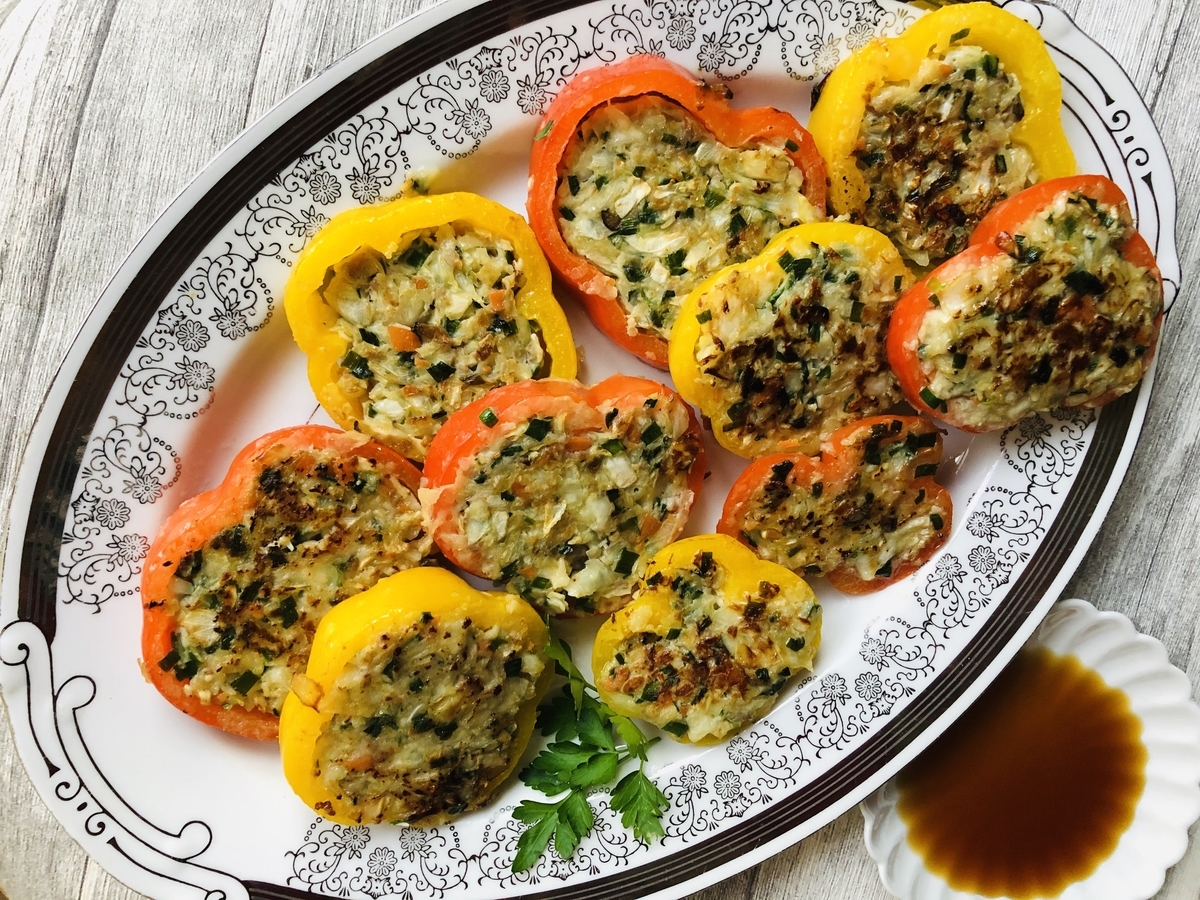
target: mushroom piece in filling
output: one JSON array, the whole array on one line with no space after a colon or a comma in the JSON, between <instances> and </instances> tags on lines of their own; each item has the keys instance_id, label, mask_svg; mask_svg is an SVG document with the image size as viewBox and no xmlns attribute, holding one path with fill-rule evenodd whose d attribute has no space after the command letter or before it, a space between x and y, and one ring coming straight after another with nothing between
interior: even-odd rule
<instances>
[{"instance_id":1,"label":"mushroom piece in filling","mask_svg":"<svg viewBox=\"0 0 1200 900\"><path fill-rule=\"evenodd\" d=\"M155 663L187 681L183 692L206 703L260 710L278 715L294 673L304 671L316 626L331 606L374 585L379 579L419 564L432 548L415 495L392 475L380 472L367 457L345 457L331 451L298 451L262 470L257 480L255 501L240 523L225 529L180 560L167 610L178 622L168 657Z\"/></svg>"},{"instance_id":2,"label":"mushroom piece in filling","mask_svg":"<svg viewBox=\"0 0 1200 900\"><path fill-rule=\"evenodd\" d=\"M820 641L821 608L808 585L786 572L791 581L783 585L760 579L751 591L733 589L735 575L711 552L701 551L686 565L653 571L639 587L640 595L618 620L606 623L605 628L617 626L626 634L602 660L593 661L601 697L622 714L645 719L676 737L694 743L713 743L757 720L768 712L791 676L811 667ZM660 595L654 602L642 603L648 595Z\"/></svg>"},{"instance_id":3,"label":"mushroom piece in filling","mask_svg":"<svg viewBox=\"0 0 1200 900\"><path fill-rule=\"evenodd\" d=\"M519 711L534 698L544 662L529 639L497 625L485 628L467 619L446 620L426 613L418 623L395 633L382 633L354 656L319 703L329 714L315 745L314 773L330 796L338 799L335 810L362 823L432 825L482 805L523 748L516 746Z\"/></svg>"},{"instance_id":4,"label":"mushroom piece in filling","mask_svg":"<svg viewBox=\"0 0 1200 900\"><path fill-rule=\"evenodd\" d=\"M349 346L340 363L337 387L362 403L361 430L414 460L423 460L430 441L448 414L483 395L492 387L536 377L546 358L533 323L519 312L518 297L524 284L522 264L509 241L465 223L452 223L406 235L403 248L390 258L366 246L331 268L320 293L339 316L334 330Z\"/></svg>"},{"instance_id":5,"label":"mushroom piece in filling","mask_svg":"<svg viewBox=\"0 0 1200 900\"><path fill-rule=\"evenodd\" d=\"M752 457L782 450L816 453L824 436L849 421L883 412L903 398L886 356L886 323L905 280L883 261L850 244L822 245L811 243L802 248L793 246L768 267L730 270L698 297L700 334L693 352L703 378L721 397L719 414L707 409L725 447Z\"/></svg>"},{"instance_id":6,"label":"mushroom piece in filling","mask_svg":"<svg viewBox=\"0 0 1200 900\"><path fill-rule=\"evenodd\" d=\"M583 120L580 138L569 148L558 185L559 227L568 246L614 279L616 296L626 311L629 335L644 331L667 339L683 298L704 279L726 265L752 258L781 229L823 218L802 193L804 176L788 155L785 139L767 141L753 147L731 148L720 143L696 118L675 104L658 97L645 97L603 105Z\"/></svg>"},{"instance_id":7,"label":"mushroom piece in filling","mask_svg":"<svg viewBox=\"0 0 1200 900\"><path fill-rule=\"evenodd\" d=\"M1012 131L1024 116L1019 82L997 57L976 46L959 44L940 56L926 59L909 82L882 86L869 96L854 157L871 191L861 218L868 225L888 235L906 255L922 267L953 255L965 248L974 228L992 206L1040 179L1028 149L1012 141Z\"/></svg>"},{"instance_id":8,"label":"mushroom piece in filling","mask_svg":"<svg viewBox=\"0 0 1200 900\"><path fill-rule=\"evenodd\" d=\"M994 255L981 267L965 271L936 287L936 306L922 318L916 354L928 384L921 398L936 408L948 409L955 422L976 431L1004 428L1034 413L1061 407L1094 406L1132 390L1141 379L1156 338L1164 298L1155 272L1124 259L1119 249L1134 231L1128 211L1075 192L1062 192L1051 205L997 241L1004 253Z\"/></svg>"}]
</instances>

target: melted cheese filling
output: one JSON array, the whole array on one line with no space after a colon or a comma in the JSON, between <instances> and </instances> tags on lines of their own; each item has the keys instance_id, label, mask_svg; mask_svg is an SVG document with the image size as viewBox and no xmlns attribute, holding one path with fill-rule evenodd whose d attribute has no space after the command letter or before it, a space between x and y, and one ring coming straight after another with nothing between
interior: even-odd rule
<instances>
[{"instance_id":1,"label":"melted cheese filling","mask_svg":"<svg viewBox=\"0 0 1200 900\"><path fill-rule=\"evenodd\" d=\"M533 697L543 663L536 646L496 625L486 628L467 620L442 621L426 613L419 623L400 633L382 634L356 655L321 701L320 711L331 714L315 744L314 772L336 801L337 810L363 823L429 823L479 807L488 797L490 783L510 769L521 707Z\"/></svg>"},{"instance_id":2,"label":"melted cheese filling","mask_svg":"<svg viewBox=\"0 0 1200 900\"><path fill-rule=\"evenodd\" d=\"M158 664L187 682L183 691L207 704L239 706L278 714L294 673L304 671L316 625L333 605L374 585L379 579L418 564L432 549L415 495L395 478L361 456L347 459L332 452L300 451L260 472L253 506L239 524L223 531L180 561L174 582L176 596L168 601L168 610L178 621L172 653Z\"/></svg>"},{"instance_id":3,"label":"melted cheese filling","mask_svg":"<svg viewBox=\"0 0 1200 900\"><path fill-rule=\"evenodd\" d=\"M617 298L625 309L629 335L647 332L667 338L684 297L704 279L726 265L752 258L780 229L822 218L803 194L803 175L787 154L785 141L769 141L751 148L730 148L720 143L692 115L663 98L644 98L605 105L591 113L581 125L582 137L569 148L558 189L560 231L571 249L614 279Z\"/></svg>"},{"instance_id":4,"label":"melted cheese filling","mask_svg":"<svg viewBox=\"0 0 1200 900\"><path fill-rule=\"evenodd\" d=\"M863 580L888 577L902 564L916 559L937 536L952 511L912 484L913 478L934 475L936 463L917 463L917 456L936 443L937 429L929 422L927 429L896 433L881 425L862 446L862 460L852 477L842 484L796 483L790 461L775 465L772 476L757 488L748 506L741 533L762 557L805 575L827 574L838 567L848 567Z\"/></svg>"},{"instance_id":5,"label":"melted cheese filling","mask_svg":"<svg viewBox=\"0 0 1200 900\"><path fill-rule=\"evenodd\" d=\"M712 425L735 437L748 452L759 456L785 446L815 454L822 438L849 421L882 412L902 399L899 386L886 363L886 325L900 286L899 277L884 275L882 263L864 257L852 244L828 248L813 243L797 257L785 252L776 265L763 270L729 272L700 297L700 333L694 357L709 385L720 393L722 411Z\"/></svg>"},{"instance_id":6,"label":"melted cheese filling","mask_svg":"<svg viewBox=\"0 0 1200 900\"><path fill-rule=\"evenodd\" d=\"M977 46L961 45L950 49L944 56L925 59L911 81L883 86L870 96L853 156L871 191L863 215L865 223L889 236L905 254L923 267L965 249L973 228L993 205L1039 180L1029 150L1012 142L1012 131L1024 116L1018 79L995 57Z\"/></svg>"},{"instance_id":7,"label":"melted cheese filling","mask_svg":"<svg viewBox=\"0 0 1200 900\"><path fill-rule=\"evenodd\" d=\"M697 553L691 568L655 573L645 582L645 589L667 592L675 619L673 623L656 622L653 608L647 605L630 618L633 633L616 647L613 655L598 674L600 688L611 693L624 694L636 704L637 716L692 742L719 740L766 715L793 673L811 668L820 637L821 609L803 584L789 591L769 581L761 581L755 594L736 595L727 587L728 571L708 553Z\"/></svg>"},{"instance_id":8,"label":"melted cheese filling","mask_svg":"<svg viewBox=\"0 0 1200 900\"><path fill-rule=\"evenodd\" d=\"M1151 271L1124 260L1118 249L1133 231L1128 213L1078 194L1063 192L1052 204L1015 230L1004 254L991 259L988 264L935 288L938 307L926 313L919 332L918 354L933 400L947 404L959 421L982 430L1006 426L1035 412L1094 403L1098 398L1126 393L1138 384L1155 337L1155 321L1162 309L1162 289Z\"/></svg>"},{"instance_id":9,"label":"melted cheese filling","mask_svg":"<svg viewBox=\"0 0 1200 900\"><path fill-rule=\"evenodd\" d=\"M458 533L469 553L480 562L480 572L545 611L608 612L623 605L649 557L675 536L692 499L687 476L700 448L681 402L658 397L653 406L609 412L604 429L581 433L568 430L564 415L533 419L500 436L463 471L454 491L461 498L455 513Z\"/></svg>"},{"instance_id":10,"label":"melted cheese filling","mask_svg":"<svg viewBox=\"0 0 1200 900\"><path fill-rule=\"evenodd\" d=\"M346 395L362 403L361 430L416 461L424 459L428 445L446 416L497 386L535 377L546 358L532 322L520 313L517 299L524 284L522 264L509 241L463 223L453 223L412 233L403 248L389 258L366 246L332 268L322 296L340 315L333 330L349 344L341 361L337 384Z\"/></svg>"}]
</instances>

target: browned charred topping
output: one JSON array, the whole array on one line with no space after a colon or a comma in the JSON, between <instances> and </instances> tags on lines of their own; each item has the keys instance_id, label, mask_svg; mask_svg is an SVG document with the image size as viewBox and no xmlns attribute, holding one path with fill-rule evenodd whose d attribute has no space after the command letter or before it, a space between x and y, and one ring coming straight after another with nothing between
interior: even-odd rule
<instances>
[{"instance_id":1,"label":"browned charred topping","mask_svg":"<svg viewBox=\"0 0 1200 900\"><path fill-rule=\"evenodd\" d=\"M927 59L909 83L880 87L869 98L854 156L871 192L862 216L865 223L890 236L904 252L923 266L964 250L974 226L993 205L1037 180L1028 151L1012 143L1011 132L1024 116L1019 83L998 58L978 47L961 45L949 50L944 57Z\"/></svg>"},{"instance_id":2,"label":"browned charred topping","mask_svg":"<svg viewBox=\"0 0 1200 900\"><path fill-rule=\"evenodd\" d=\"M202 701L278 712L294 671L303 671L318 621L333 605L372 586L378 579L418 564L431 548L414 495L366 457L342 457L330 451L299 450L263 469L256 480L254 500L240 523L222 531L180 561L174 581L176 596L167 600L178 622L170 655L157 664L189 682L184 690Z\"/></svg>"},{"instance_id":3,"label":"browned charred topping","mask_svg":"<svg viewBox=\"0 0 1200 900\"><path fill-rule=\"evenodd\" d=\"M925 420L906 429L898 418L889 426L861 432L854 446L844 452L858 453L862 459L853 476L835 491L815 490L818 484L802 483L789 471L783 480L768 479L756 491L747 506L741 532L761 556L805 575L826 574L840 567L850 567L864 580L889 577L894 567L919 557L950 519L950 510L911 483L915 479L934 475L940 455L937 427Z\"/></svg>"}]
</instances>

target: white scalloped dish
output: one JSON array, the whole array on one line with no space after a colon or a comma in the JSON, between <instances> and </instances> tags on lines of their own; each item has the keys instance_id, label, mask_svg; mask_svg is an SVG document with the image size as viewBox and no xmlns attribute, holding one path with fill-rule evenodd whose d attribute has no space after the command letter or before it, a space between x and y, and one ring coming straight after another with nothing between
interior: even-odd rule
<instances>
[{"instance_id":1,"label":"white scalloped dish","mask_svg":"<svg viewBox=\"0 0 1200 900\"><path fill-rule=\"evenodd\" d=\"M1059 656L1074 656L1112 688L1125 693L1132 713L1142 721L1141 740L1147 753L1144 788L1134 810L1132 821L1120 837L1114 850L1084 878L1069 885L1056 896L1061 900L1144 900L1154 895L1164 883L1166 870L1183 856L1188 842L1188 828L1200 815L1200 708L1191 699L1191 685L1186 675L1171 664L1160 641L1137 632L1128 618L1116 612L1101 612L1085 601L1073 599L1060 602L1047 616L1026 646L1044 648ZM981 900L981 895L955 889L928 869L924 859L908 842L908 826L899 811L898 778L893 778L862 803L867 850L878 865L886 889L903 900Z\"/></svg>"}]
</instances>

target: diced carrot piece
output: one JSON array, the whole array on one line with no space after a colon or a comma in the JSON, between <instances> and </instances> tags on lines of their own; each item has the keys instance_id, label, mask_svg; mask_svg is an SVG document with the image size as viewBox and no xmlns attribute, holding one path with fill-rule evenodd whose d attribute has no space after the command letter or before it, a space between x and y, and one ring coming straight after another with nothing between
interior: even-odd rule
<instances>
[{"instance_id":1,"label":"diced carrot piece","mask_svg":"<svg viewBox=\"0 0 1200 900\"><path fill-rule=\"evenodd\" d=\"M421 345L420 339L413 330L401 325L388 325L389 340L395 349L402 352L416 351Z\"/></svg>"},{"instance_id":2,"label":"diced carrot piece","mask_svg":"<svg viewBox=\"0 0 1200 900\"><path fill-rule=\"evenodd\" d=\"M505 291L498 289L493 289L489 295L489 304L492 310L498 312L503 310L504 306Z\"/></svg>"}]
</instances>

